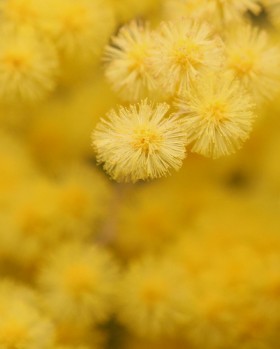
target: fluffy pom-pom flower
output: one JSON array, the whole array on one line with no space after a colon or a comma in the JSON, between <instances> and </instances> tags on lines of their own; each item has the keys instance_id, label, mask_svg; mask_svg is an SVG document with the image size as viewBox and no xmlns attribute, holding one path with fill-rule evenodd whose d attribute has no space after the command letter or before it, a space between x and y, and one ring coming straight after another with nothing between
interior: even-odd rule
<instances>
[{"instance_id":1,"label":"fluffy pom-pom flower","mask_svg":"<svg viewBox=\"0 0 280 349\"><path fill-rule=\"evenodd\" d=\"M174 264L166 260L159 260L147 257L139 261L132 263L121 281L117 298L119 306L119 310L118 314L121 321L124 324L135 334L147 338L157 338L163 336L172 336L183 326L187 326L188 322L192 315L191 308L191 296L188 290L186 279L183 271Z\"/></svg>"},{"instance_id":2,"label":"fluffy pom-pom flower","mask_svg":"<svg viewBox=\"0 0 280 349\"><path fill-rule=\"evenodd\" d=\"M92 137L93 141L93 145L96 151L98 162L103 163L105 171L109 173L112 178L116 180L125 182L152 179L164 176L173 168L177 170L181 167L185 154L186 135L183 126L178 118L174 116L166 117L169 107L166 103L160 103L154 106L145 99L139 105L132 105L128 108L121 107L117 112L113 110L108 115L108 120L102 119L93 133Z\"/></svg>"},{"instance_id":3,"label":"fluffy pom-pom flower","mask_svg":"<svg viewBox=\"0 0 280 349\"><path fill-rule=\"evenodd\" d=\"M206 70L218 68L221 63L222 52L221 45L221 41L217 38L213 38L212 34L207 24L185 20L180 20L176 22L163 22L155 39L155 43L153 53L151 58L154 74L165 93L172 94L180 93L186 88L196 79L198 75Z\"/></svg>"},{"instance_id":4,"label":"fluffy pom-pom flower","mask_svg":"<svg viewBox=\"0 0 280 349\"><path fill-rule=\"evenodd\" d=\"M66 61L71 60L78 61L81 63L87 62L100 53L109 36L113 30L114 22L113 11L106 0L46 0L43 12L43 18L40 24L40 28L51 38L53 39L62 56Z\"/></svg>"},{"instance_id":5,"label":"fluffy pom-pom flower","mask_svg":"<svg viewBox=\"0 0 280 349\"><path fill-rule=\"evenodd\" d=\"M153 45L152 33L146 24L134 21L131 22L131 23L121 28L118 34L112 38L111 44L106 47L105 54L105 60L107 64L105 73L107 77L114 89L119 92L123 99L134 101L142 97L146 97L148 92L154 91L156 85L155 80L152 74L150 59L151 50Z\"/></svg>"},{"instance_id":6,"label":"fluffy pom-pom flower","mask_svg":"<svg viewBox=\"0 0 280 349\"><path fill-rule=\"evenodd\" d=\"M30 290L26 289L20 285L2 281L0 285L0 309L1 313L0 324L0 347L4 349L17 348L35 349L39 348L46 349L51 347L53 339L53 328L50 322L40 313L35 304L36 299L34 294Z\"/></svg>"},{"instance_id":7,"label":"fluffy pom-pom flower","mask_svg":"<svg viewBox=\"0 0 280 349\"><path fill-rule=\"evenodd\" d=\"M208 157L216 158L234 153L248 137L251 130L254 115L253 111L254 105L246 91L242 88L237 80L234 80L231 74L227 72L219 74L207 74L200 79L195 86L188 91L185 96L180 97L176 102L179 115L184 116L185 125L188 136L188 140L192 144L192 151L196 152Z\"/></svg>"},{"instance_id":8,"label":"fluffy pom-pom flower","mask_svg":"<svg viewBox=\"0 0 280 349\"><path fill-rule=\"evenodd\" d=\"M36 0L0 0L0 15L2 23L8 23L15 28L20 28L24 25L34 28L39 29L41 25L45 20L44 15L48 7L48 0L39 2Z\"/></svg>"},{"instance_id":9,"label":"fluffy pom-pom flower","mask_svg":"<svg viewBox=\"0 0 280 349\"><path fill-rule=\"evenodd\" d=\"M64 321L76 319L78 316L80 322L86 324L96 321L102 321L106 319L110 312L112 307L112 299L114 292L114 283L117 275L116 268L109 255L101 249L94 246L88 247L84 244L76 242L68 244L60 248L55 252L46 265L40 277L40 283L42 287L46 308L55 319Z\"/></svg>"},{"instance_id":10,"label":"fluffy pom-pom flower","mask_svg":"<svg viewBox=\"0 0 280 349\"><path fill-rule=\"evenodd\" d=\"M280 88L280 52L279 48L270 43L267 33L249 25L248 26L239 28L238 30L233 30L228 33L226 45L226 62L227 66L249 91L252 91L256 98L272 98Z\"/></svg>"},{"instance_id":11,"label":"fluffy pom-pom flower","mask_svg":"<svg viewBox=\"0 0 280 349\"><path fill-rule=\"evenodd\" d=\"M38 37L33 30L25 28L19 30L15 30L5 26L0 29L1 40L0 45L0 99L7 101L36 101L41 99L53 90L55 86L55 81L58 70L58 61L56 53L54 49L50 43Z\"/></svg>"}]
</instances>

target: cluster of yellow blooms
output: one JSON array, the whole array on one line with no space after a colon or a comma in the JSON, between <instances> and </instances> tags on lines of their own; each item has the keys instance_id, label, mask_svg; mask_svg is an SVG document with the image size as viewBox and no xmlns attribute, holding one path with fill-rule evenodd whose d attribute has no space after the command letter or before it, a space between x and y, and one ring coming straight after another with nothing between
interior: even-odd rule
<instances>
[{"instance_id":1,"label":"cluster of yellow blooms","mask_svg":"<svg viewBox=\"0 0 280 349\"><path fill-rule=\"evenodd\" d=\"M280 51L267 32L245 18L245 12L250 11L257 16L262 7L255 1L201 1L172 1L165 4L167 8L172 7L171 16L173 20L168 18L153 30L144 22L134 21L122 27L105 50L105 73L110 83L123 100L139 104L108 113L109 120L101 120L93 134L93 144L97 153L97 157L111 177L119 181L135 181L162 177L172 168L176 169L180 167L186 153L180 150L190 144L191 151L209 157L216 158L234 153L249 136L256 113L256 108L266 99L273 98L280 89L280 75L279 71ZM218 21L211 25L191 12L192 7L202 12L206 16L211 16ZM173 107L172 112L166 116L168 102ZM161 126L166 123L170 124L167 130Z\"/></svg>"},{"instance_id":2,"label":"cluster of yellow blooms","mask_svg":"<svg viewBox=\"0 0 280 349\"><path fill-rule=\"evenodd\" d=\"M280 139L279 135L280 121L280 0L0 0L0 349L277 349L280 342ZM173 170L179 170L170 177L163 178Z\"/></svg>"}]
</instances>

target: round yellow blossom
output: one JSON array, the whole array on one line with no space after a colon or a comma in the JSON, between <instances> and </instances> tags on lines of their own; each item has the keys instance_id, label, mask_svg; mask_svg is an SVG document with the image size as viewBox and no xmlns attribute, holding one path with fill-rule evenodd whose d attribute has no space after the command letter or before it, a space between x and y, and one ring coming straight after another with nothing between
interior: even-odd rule
<instances>
[{"instance_id":1,"label":"round yellow blossom","mask_svg":"<svg viewBox=\"0 0 280 349\"><path fill-rule=\"evenodd\" d=\"M113 29L114 23L113 11L106 0L46 0L44 6L43 13L44 19L41 23L41 28L47 35L53 39L63 59L67 61L72 60L81 62L89 62L100 52L107 40Z\"/></svg>"},{"instance_id":2,"label":"round yellow blossom","mask_svg":"<svg viewBox=\"0 0 280 349\"><path fill-rule=\"evenodd\" d=\"M48 262L46 263L40 276L40 284L42 289L43 299L46 305L46 308L54 318L60 321L73 320L78 318L80 323L88 324L94 321L102 321L106 320L112 309L113 304L112 299L115 291L116 267L107 252L95 246L89 246L78 242L65 244L53 252Z\"/></svg>"},{"instance_id":3,"label":"round yellow blossom","mask_svg":"<svg viewBox=\"0 0 280 349\"><path fill-rule=\"evenodd\" d=\"M269 38L267 33L249 25L237 29L232 29L227 36L226 43L226 65L242 83L243 86L253 93L256 99L262 98L266 98L270 99L274 97L276 93L280 90L280 49L275 45L269 42Z\"/></svg>"},{"instance_id":4,"label":"round yellow blossom","mask_svg":"<svg viewBox=\"0 0 280 349\"><path fill-rule=\"evenodd\" d=\"M4 27L0 29L1 34L0 51L0 99L3 101L15 102L13 101L36 101L41 99L54 90L58 69L58 62L56 52L51 44L36 35L33 30L25 28L18 30L14 30L9 27Z\"/></svg>"},{"instance_id":5,"label":"round yellow blossom","mask_svg":"<svg viewBox=\"0 0 280 349\"><path fill-rule=\"evenodd\" d=\"M0 288L0 308L1 312L0 325L0 345L2 349L18 348L35 349L39 347L42 348L50 348L53 340L53 329L50 321L45 318L35 306L33 296L28 290L17 284L8 283L2 281Z\"/></svg>"},{"instance_id":6,"label":"round yellow blossom","mask_svg":"<svg viewBox=\"0 0 280 349\"><path fill-rule=\"evenodd\" d=\"M135 101L140 98L147 97L148 93L154 91L156 87L156 82L152 74L150 59L151 51L153 44L153 40L152 33L147 24L140 22L132 21L132 22L122 27L117 35L112 38L110 45L106 46L104 59L106 63L106 68L105 73L108 80L116 91L119 92L122 98L131 101Z\"/></svg>"},{"instance_id":7,"label":"round yellow blossom","mask_svg":"<svg viewBox=\"0 0 280 349\"><path fill-rule=\"evenodd\" d=\"M244 227L240 233L235 229L228 219L224 225L225 230L211 231L207 227L205 233L189 237L184 243L181 239L174 251L173 257L179 260L186 268L194 298L197 319L193 322L194 326L187 334L188 340L196 347L202 347L206 346L210 348L225 347L231 346L245 348L264 347L268 343L274 343L273 347L279 338L276 329L279 324L279 301L275 301L274 295L267 292L272 284L277 285L277 278L273 278L273 266L277 267L279 260L275 253L279 247L279 238L270 232L263 239L263 224L260 230L253 229L252 234ZM265 249L260 247L266 239ZM278 287L279 285L279 272L278 274ZM242 312L242 319L239 318Z\"/></svg>"},{"instance_id":8,"label":"round yellow blossom","mask_svg":"<svg viewBox=\"0 0 280 349\"><path fill-rule=\"evenodd\" d=\"M2 212L1 218L4 229L0 235L0 249L2 257L15 267L16 270L19 274L25 271L27 279L33 276L40 264L45 252L54 246L60 240L62 235L59 218L55 204L55 200L57 197L57 188L55 184L47 179L39 176L35 176L28 179L17 193L17 196L13 198L13 206L6 212Z\"/></svg>"},{"instance_id":9,"label":"round yellow blossom","mask_svg":"<svg viewBox=\"0 0 280 349\"><path fill-rule=\"evenodd\" d=\"M188 140L192 145L192 151L208 157L216 158L234 153L248 137L252 127L252 123L255 116L253 112L254 105L250 97L247 93L241 86L238 81L233 79L232 75L227 72L217 74L207 74L201 78L193 88L186 92L186 95L179 98L176 103L178 110L178 114L184 117L185 125L188 136Z\"/></svg>"},{"instance_id":10,"label":"round yellow blossom","mask_svg":"<svg viewBox=\"0 0 280 349\"><path fill-rule=\"evenodd\" d=\"M32 27L36 27L42 19L42 12L44 7L44 3L39 3L35 0L0 0L0 16L3 22L7 22L19 28L23 25L27 25Z\"/></svg>"},{"instance_id":11,"label":"round yellow blossom","mask_svg":"<svg viewBox=\"0 0 280 349\"><path fill-rule=\"evenodd\" d=\"M111 189L103 174L98 172L96 169L89 166L76 164L71 167L66 173L61 173L57 183L57 195L53 202L53 206L56 211L56 219L57 231L66 236L90 236L96 233L97 228L105 217L108 211L109 203L111 196Z\"/></svg>"},{"instance_id":12,"label":"round yellow blossom","mask_svg":"<svg viewBox=\"0 0 280 349\"><path fill-rule=\"evenodd\" d=\"M92 135L93 145L97 154L97 159L99 163L104 163L104 169L114 179L118 181L133 182L161 177L169 173L172 168L177 170L181 167L185 154L186 135L181 123L177 117L172 116L168 118L166 117L169 107L166 103L160 103L154 106L146 100L142 100L138 105L132 105L128 108L120 107L118 112L112 110L108 115L108 120L102 119L96 128Z\"/></svg>"},{"instance_id":13,"label":"round yellow blossom","mask_svg":"<svg viewBox=\"0 0 280 349\"><path fill-rule=\"evenodd\" d=\"M151 58L154 74L164 92L168 94L173 94L180 93L191 85L189 84L194 82L198 76L206 70L218 68L221 64L222 52L222 47L221 40L213 36L207 24L183 19L175 22L163 22L160 27L155 37L155 43L153 52Z\"/></svg>"},{"instance_id":14,"label":"round yellow blossom","mask_svg":"<svg viewBox=\"0 0 280 349\"><path fill-rule=\"evenodd\" d=\"M118 311L118 317L123 324L134 334L147 338L160 338L163 336L174 336L182 327L187 325L192 316L191 303L191 296L188 290L186 279L184 274L181 269L168 260L161 260L150 257L146 257L131 264L121 280L117 295Z\"/></svg>"},{"instance_id":15,"label":"round yellow blossom","mask_svg":"<svg viewBox=\"0 0 280 349\"><path fill-rule=\"evenodd\" d=\"M275 222L271 222L271 217L264 213L263 207L256 208L252 202L244 204L244 197L232 200L228 200L226 195L218 200L213 198L203 210L201 220L196 222L196 230L190 234L186 232L175 244L168 253L167 257L184 268L194 303L194 318L191 327L184 332L190 348L224 348L228 347L237 348L251 348L264 347L270 342L272 349L279 339L277 328L279 324L279 285L280 277L279 268L280 258L278 253L280 240L279 233L279 222L275 230ZM236 216L242 224L236 224Z\"/></svg>"}]
</instances>

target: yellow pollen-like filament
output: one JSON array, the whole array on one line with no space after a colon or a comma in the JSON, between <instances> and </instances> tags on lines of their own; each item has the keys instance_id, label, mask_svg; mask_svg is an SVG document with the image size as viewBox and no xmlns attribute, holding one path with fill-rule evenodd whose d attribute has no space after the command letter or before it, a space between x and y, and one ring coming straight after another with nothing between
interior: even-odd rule
<instances>
[{"instance_id":1,"label":"yellow pollen-like filament","mask_svg":"<svg viewBox=\"0 0 280 349\"><path fill-rule=\"evenodd\" d=\"M135 70L135 69L139 71L144 65L146 61L147 53L147 45L143 44L135 46L129 53L132 63L131 66L131 70Z\"/></svg>"},{"instance_id":2,"label":"yellow pollen-like filament","mask_svg":"<svg viewBox=\"0 0 280 349\"><path fill-rule=\"evenodd\" d=\"M199 48L193 41L186 38L186 39L178 41L175 46L174 51L174 59L176 63L180 65L185 67L189 65L194 65L198 64L201 59L201 53Z\"/></svg>"},{"instance_id":3,"label":"yellow pollen-like filament","mask_svg":"<svg viewBox=\"0 0 280 349\"><path fill-rule=\"evenodd\" d=\"M135 132L135 139L132 144L133 148L137 150L140 149L144 154L148 155L151 149L151 145L155 151L160 145L160 143L162 139L155 131L147 129L142 129Z\"/></svg>"},{"instance_id":4,"label":"yellow pollen-like filament","mask_svg":"<svg viewBox=\"0 0 280 349\"><path fill-rule=\"evenodd\" d=\"M226 111L226 107L224 103L219 101L215 101L208 105L203 114L207 119L210 119L216 121L220 121L224 119L225 119Z\"/></svg>"},{"instance_id":5,"label":"yellow pollen-like filament","mask_svg":"<svg viewBox=\"0 0 280 349\"><path fill-rule=\"evenodd\" d=\"M246 54L242 53L242 54L237 53L233 55L230 59L230 61L229 65L236 73L238 75L241 77L245 75L248 75L252 70L254 66L255 60L255 56L250 52L246 52Z\"/></svg>"}]
</instances>

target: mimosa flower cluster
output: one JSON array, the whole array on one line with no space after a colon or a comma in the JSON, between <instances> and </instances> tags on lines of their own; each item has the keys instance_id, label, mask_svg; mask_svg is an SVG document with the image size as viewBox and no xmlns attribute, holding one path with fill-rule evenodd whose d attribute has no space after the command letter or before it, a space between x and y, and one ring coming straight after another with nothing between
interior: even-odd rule
<instances>
[{"instance_id":1,"label":"mimosa flower cluster","mask_svg":"<svg viewBox=\"0 0 280 349\"><path fill-rule=\"evenodd\" d=\"M216 158L235 153L249 137L257 114L257 107L267 99L273 99L280 89L280 76L279 72L280 50L270 37L267 31L245 17L250 12L257 17L263 7L256 1L233 1L229 2L211 1L198 1L196 6L190 1L173 1L165 4L168 9L171 5L170 17L154 28L143 22L134 21L122 27L105 50L105 74L112 87L125 102L132 103L130 111L122 109L110 112L109 121L102 120L98 130L93 133L93 144L97 153L98 160L111 177L119 181L134 181L158 178L167 174L170 168L178 169L176 158L184 159L185 154L178 150L177 155L173 152L169 153L168 166L162 164L160 153L153 150L158 142L158 138L144 136L151 133L151 123L158 117L143 106L148 103L157 110L163 101L173 107L171 112L165 116L166 120L171 120L175 117L180 117L180 127L186 138L172 136L173 145L183 147L207 157ZM141 141L150 146L140 150L134 146L138 136L138 119L146 112L150 120L141 126L143 136ZM207 19L195 14L198 11L220 19L220 23L210 23ZM188 5L195 10L193 15L188 16ZM170 150L162 142L162 148L166 153ZM174 133L178 129L174 123ZM124 142L128 151L124 151ZM110 132L113 127L116 132Z\"/></svg>"},{"instance_id":2,"label":"mimosa flower cluster","mask_svg":"<svg viewBox=\"0 0 280 349\"><path fill-rule=\"evenodd\" d=\"M280 221L280 121L280 48L280 0L0 0L0 349L277 349L280 342Z\"/></svg>"}]
</instances>

